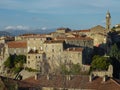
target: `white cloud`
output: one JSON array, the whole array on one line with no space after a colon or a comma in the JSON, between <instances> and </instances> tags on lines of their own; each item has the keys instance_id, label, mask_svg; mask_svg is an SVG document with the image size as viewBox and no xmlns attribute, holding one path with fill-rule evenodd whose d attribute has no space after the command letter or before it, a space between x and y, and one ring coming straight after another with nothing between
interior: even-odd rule
<instances>
[{"instance_id":1,"label":"white cloud","mask_svg":"<svg viewBox=\"0 0 120 90\"><path fill-rule=\"evenodd\" d=\"M45 30L47 29L47 27L43 27L40 29Z\"/></svg>"},{"instance_id":2,"label":"white cloud","mask_svg":"<svg viewBox=\"0 0 120 90\"><path fill-rule=\"evenodd\" d=\"M7 26L3 29L8 30L29 30L30 28L26 26L21 25L18 25L14 26Z\"/></svg>"}]
</instances>

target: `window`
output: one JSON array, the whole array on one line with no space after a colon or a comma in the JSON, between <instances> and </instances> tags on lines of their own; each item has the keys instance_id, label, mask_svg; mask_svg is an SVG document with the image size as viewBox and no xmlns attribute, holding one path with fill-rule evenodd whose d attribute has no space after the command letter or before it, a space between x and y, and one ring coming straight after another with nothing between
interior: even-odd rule
<instances>
[{"instance_id":1,"label":"window","mask_svg":"<svg viewBox=\"0 0 120 90\"><path fill-rule=\"evenodd\" d=\"M54 52L54 49L52 49L52 52Z\"/></svg>"},{"instance_id":2,"label":"window","mask_svg":"<svg viewBox=\"0 0 120 90\"><path fill-rule=\"evenodd\" d=\"M36 58L37 60L37 55Z\"/></svg>"},{"instance_id":3,"label":"window","mask_svg":"<svg viewBox=\"0 0 120 90\"><path fill-rule=\"evenodd\" d=\"M40 59L40 56L39 57Z\"/></svg>"},{"instance_id":4,"label":"window","mask_svg":"<svg viewBox=\"0 0 120 90\"><path fill-rule=\"evenodd\" d=\"M28 61L28 64L30 64L30 61Z\"/></svg>"},{"instance_id":5,"label":"window","mask_svg":"<svg viewBox=\"0 0 120 90\"><path fill-rule=\"evenodd\" d=\"M16 53L16 50L14 50L14 53Z\"/></svg>"},{"instance_id":6,"label":"window","mask_svg":"<svg viewBox=\"0 0 120 90\"><path fill-rule=\"evenodd\" d=\"M18 54L19 53L22 51L18 50Z\"/></svg>"},{"instance_id":7,"label":"window","mask_svg":"<svg viewBox=\"0 0 120 90\"><path fill-rule=\"evenodd\" d=\"M28 56L28 59L30 59L30 56Z\"/></svg>"}]
</instances>

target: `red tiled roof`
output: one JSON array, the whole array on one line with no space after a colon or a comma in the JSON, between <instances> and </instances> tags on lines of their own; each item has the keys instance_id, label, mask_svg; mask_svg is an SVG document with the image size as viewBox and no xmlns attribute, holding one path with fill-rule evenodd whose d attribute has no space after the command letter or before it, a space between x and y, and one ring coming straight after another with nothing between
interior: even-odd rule
<instances>
[{"instance_id":1,"label":"red tiled roof","mask_svg":"<svg viewBox=\"0 0 120 90\"><path fill-rule=\"evenodd\" d=\"M87 76L79 76L81 75L76 76L72 76L72 79L70 80L65 79L65 76L61 75L55 75L53 76L52 76L50 80L49 79L48 81L46 76L39 76L41 77L37 79L39 80L35 80L34 77L29 78L23 81L27 82L32 83L36 85L40 85L42 87L55 87L62 88L64 87L69 88L84 89L88 89L103 90L120 90L120 85L112 79L108 79L107 81L103 82L101 77L100 79L99 77L94 79L92 82L89 82L89 77Z\"/></svg>"},{"instance_id":2,"label":"red tiled roof","mask_svg":"<svg viewBox=\"0 0 120 90\"><path fill-rule=\"evenodd\" d=\"M62 40L94 40L92 38L88 37L83 37L79 36L77 37L64 37L66 38L62 37L58 37L55 39Z\"/></svg>"},{"instance_id":3,"label":"red tiled roof","mask_svg":"<svg viewBox=\"0 0 120 90\"><path fill-rule=\"evenodd\" d=\"M44 34L40 34L42 35L36 35L24 36L26 38L46 38L46 35Z\"/></svg>"},{"instance_id":4,"label":"red tiled roof","mask_svg":"<svg viewBox=\"0 0 120 90\"><path fill-rule=\"evenodd\" d=\"M29 34L24 34L18 36L26 36L37 35L33 33L27 33Z\"/></svg>"},{"instance_id":5,"label":"red tiled roof","mask_svg":"<svg viewBox=\"0 0 120 90\"><path fill-rule=\"evenodd\" d=\"M19 88L26 88L24 89L29 88L34 88L39 86L34 85L36 84L31 83L18 80L14 80L14 79L0 76L1 81L5 84L6 88L10 88L6 86L10 85L8 86L13 86L14 84L14 87L17 83L18 87ZM7 90L9 89L4 89Z\"/></svg>"},{"instance_id":6,"label":"red tiled roof","mask_svg":"<svg viewBox=\"0 0 120 90\"><path fill-rule=\"evenodd\" d=\"M76 30L72 32L90 32L90 29L86 30Z\"/></svg>"},{"instance_id":7,"label":"red tiled roof","mask_svg":"<svg viewBox=\"0 0 120 90\"><path fill-rule=\"evenodd\" d=\"M11 41L13 42L8 42L7 44L9 49L10 48L27 48L27 42L25 41Z\"/></svg>"},{"instance_id":8,"label":"red tiled roof","mask_svg":"<svg viewBox=\"0 0 120 90\"><path fill-rule=\"evenodd\" d=\"M63 43L65 41L63 40L48 40L43 43Z\"/></svg>"}]
</instances>

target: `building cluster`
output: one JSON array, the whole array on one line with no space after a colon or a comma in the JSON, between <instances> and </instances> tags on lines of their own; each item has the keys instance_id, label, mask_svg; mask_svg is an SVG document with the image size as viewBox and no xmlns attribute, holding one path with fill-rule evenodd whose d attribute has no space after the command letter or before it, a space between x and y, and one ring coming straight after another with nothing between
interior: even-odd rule
<instances>
[{"instance_id":1,"label":"building cluster","mask_svg":"<svg viewBox=\"0 0 120 90\"><path fill-rule=\"evenodd\" d=\"M15 39L11 38L5 38L1 37L0 42L1 42L0 47L0 73L4 73L4 66L3 64L5 60L10 56L8 55L25 55L27 59L27 61L25 65L25 67L34 69L39 71L43 73L50 73L54 72L59 71L59 69L60 65L64 64L69 67L70 67L71 64L78 64L81 66L81 70L84 71L88 71L90 67L91 59L91 57L93 53L93 47L96 46L96 47L100 46L104 49L105 49L105 45L107 41L107 32L109 32L110 28L110 17L109 11L106 16L106 28L102 27L103 26L98 25L87 30L72 30L68 28L59 28L54 32L47 34L26 34L18 36L15 36Z\"/></svg>"}]
</instances>

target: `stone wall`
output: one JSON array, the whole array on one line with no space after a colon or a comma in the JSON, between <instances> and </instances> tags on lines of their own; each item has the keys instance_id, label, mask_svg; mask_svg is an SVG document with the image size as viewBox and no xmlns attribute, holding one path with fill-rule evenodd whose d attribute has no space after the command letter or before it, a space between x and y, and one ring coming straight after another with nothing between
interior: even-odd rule
<instances>
[{"instance_id":1,"label":"stone wall","mask_svg":"<svg viewBox=\"0 0 120 90\"><path fill-rule=\"evenodd\" d=\"M30 37L32 38L27 38L27 49L28 53L31 49L36 50L43 50L43 46L44 40L45 42L47 38L43 37L45 38L40 37L42 38L34 37Z\"/></svg>"},{"instance_id":2,"label":"stone wall","mask_svg":"<svg viewBox=\"0 0 120 90\"><path fill-rule=\"evenodd\" d=\"M40 53L28 53L27 56L27 67L30 68L41 71L44 63L43 63L45 58L45 54L42 52Z\"/></svg>"},{"instance_id":3,"label":"stone wall","mask_svg":"<svg viewBox=\"0 0 120 90\"><path fill-rule=\"evenodd\" d=\"M107 75L108 77L112 77L113 75L113 66L111 65L109 65L109 67L107 71L94 71L91 73L95 76L98 76L103 77Z\"/></svg>"},{"instance_id":4,"label":"stone wall","mask_svg":"<svg viewBox=\"0 0 120 90\"><path fill-rule=\"evenodd\" d=\"M27 48L8 48L8 50L9 54L14 55L14 54L19 55L26 55L27 53Z\"/></svg>"}]
</instances>

